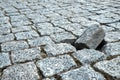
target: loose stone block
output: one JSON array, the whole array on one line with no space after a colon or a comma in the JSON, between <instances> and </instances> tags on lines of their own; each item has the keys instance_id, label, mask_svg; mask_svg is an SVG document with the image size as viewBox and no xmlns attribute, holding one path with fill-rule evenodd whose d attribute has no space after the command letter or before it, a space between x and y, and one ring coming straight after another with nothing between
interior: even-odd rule
<instances>
[{"instance_id":1,"label":"loose stone block","mask_svg":"<svg viewBox=\"0 0 120 80\"><path fill-rule=\"evenodd\" d=\"M74 48L71 44L63 43L59 43L61 44L57 44L47 45L45 46L44 49L46 52L48 56L53 56L66 53L71 53L76 51L75 46Z\"/></svg>"},{"instance_id":2,"label":"loose stone block","mask_svg":"<svg viewBox=\"0 0 120 80\"><path fill-rule=\"evenodd\" d=\"M9 58L9 53L0 53L0 68L1 68L11 65L10 56Z\"/></svg>"},{"instance_id":3,"label":"loose stone block","mask_svg":"<svg viewBox=\"0 0 120 80\"><path fill-rule=\"evenodd\" d=\"M30 40L28 40L28 42L31 47L38 46L43 46L49 44L54 44L54 43L51 39L50 37L46 36L42 37L40 37Z\"/></svg>"},{"instance_id":4,"label":"loose stone block","mask_svg":"<svg viewBox=\"0 0 120 80\"><path fill-rule=\"evenodd\" d=\"M82 49L84 50L80 50L74 53L73 56L83 64L90 64L90 63L102 60L106 59L106 55L104 53L97 51L93 49Z\"/></svg>"},{"instance_id":5,"label":"loose stone block","mask_svg":"<svg viewBox=\"0 0 120 80\"><path fill-rule=\"evenodd\" d=\"M76 39L76 37L72 34L68 32L64 32L60 33L57 33L50 35L51 39L53 39L53 41L58 42L73 43Z\"/></svg>"},{"instance_id":6,"label":"loose stone block","mask_svg":"<svg viewBox=\"0 0 120 80\"><path fill-rule=\"evenodd\" d=\"M13 63L19 62L23 62L37 59L41 59L42 57L40 54L40 50L41 52L40 48L30 48L32 49L28 49L22 50L12 51L11 56Z\"/></svg>"},{"instance_id":7,"label":"loose stone block","mask_svg":"<svg viewBox=\"0 0 120 80\"><path fill-rule=\"evenodd\" d=\"M77 69L76 69L63 73L58 76L60 76L62 80L107 80L103 77L104 76L99 73L93 70L89 65L86 65L81 67Z\"/></svg>"},{"instance_id":8,"label":"loose stone block","mask_svg":"<svg viewBox=\"0 0 120 80\"><path fill-rule=\"evenodd\" d=\"M22 41L13 41L9 42L3 43L1 45L1 50L4 51L11 51L15 50L24 49L29 47L27 43L28 42Z\"/></svg>"},{"instance_id":9,"label":"loose stone block","mask_svg":"<svg viewBox=\"0 0 120 80\"><path fill-rule=\"evenodd\" d=\"M42 71L44 76L47 77L52 76L65 70L67 70L71 68L76 66L76 64L72 58L68 55L64 55L62 56L47 58L46 58L42 60L37 61L37 63L36 63L39 69Z\"/></svg>"},{"instance_id":10,"label":"loose stone block","mask_svg":"<svg viewBox=\"0 0 120 80\"><path fill-rule=\"evenodd\" d=\"M94 49L98 47L97 46L101 43L104 38L105 34L102 28L98 26L100 25L97 24L92 24L92 26L91 24L87 30L85 30L85 32L76 40L75 45L78 49L85 48L90 48Z\"/></svg>"},{"instance_id":11,"label":"loose stone block","mask_svg":"<svg viewBox=\"0 0 120 80\"><path fill-rule=\"evenodd\" d=\"M120 42L116 42L114 43L110 43L106 44L103 48L103 51L107 56L111 56L120 55Z\"/></svg>"},{"instance_id":12,"label":"loose stone block","mask_svg":"<svg viewBox=\"0 0 120 80\"><path fill-rule=\"evenodd\" d=\"M95 64L94 67L105 73L106 73L113 77L113 80L120 80L120 56L119 56L111 60L109 60L101 61Z\"/></svg>"},{"instance_id":13,"label":"loose stone block","mask_svg":"<svg viewBox=\"0 0 120 80\"><path fill-rule=\"evenodd\" d=\"M0 35L0 43L9 41L14 40L14 36L11 32L11 34L5 35Z\"/></svg>"},{"instance_id":14,"label":"loose stone block","mask_svg":"<svg viewBox=\"0 0 120 80\"><path fill-rule=\"evenodd\" d=\"M28 31L26 32L20 32L15 34L15 35L17 39L17 40L26 39L30 39L35 38L40 36L36 33L38 32L32 31Z\"/></svg>"},{"instance_id":15,"label":"loose stone block","mask_svg":"<svg viewBox=\"0 0 120 80\"><path fill-rule=\"evenodd\" d=\"M4 69L3 73L2 78L1 80L39 80L40 78L37 72L37 69L34 63L33 62L29 62L27 63L21 64L17 64L9 67L5 69Z\"/></svg>"}]
</instances>

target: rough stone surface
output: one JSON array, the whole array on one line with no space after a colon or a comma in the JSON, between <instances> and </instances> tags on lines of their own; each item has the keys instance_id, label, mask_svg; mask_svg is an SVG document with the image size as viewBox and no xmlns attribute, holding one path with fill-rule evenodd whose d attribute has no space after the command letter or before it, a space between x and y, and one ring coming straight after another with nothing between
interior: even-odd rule
<instances>
[{"instance_id":1,"label":"rough stone surface","mask_svg":"<svg viewBox=\"0 0 120 80\"><path fill-rule=\"evenodd\" d=\"M55 33L64 32L64 29L62 29L58 27L53 27L52 24L48 23L43 23L41 24L42 23L38 24L37 28L40 34L43 35L50 35Z\"/></svg>"},{"instance_id":2,"label":"rough stone surface","mask_svg":"<svg viewBox=\"0 0 120 80\"><path fill-rule=\"evenodd\" d=\"M108 56L111 56L120 55L120 42L116 42L114 43L109 43L105 45L103 49L104 53Z\"/></svg>"},{"instance_id":3,"label":"rough stone surface","mask_svg":"<svg viewBox=\"0 0 120 80\"><path fill-rule=\"evenodd\" d=\"M38 32L33 31L29 31L27 32L20 32L15 34L17 40L26 39L30 39L39 37L40 36L36 33Z\"/></svg>"},{"instance_id":4,"label":"rough stone surface","mask_svg":"<svg viewBox=\"0 0 120 80\"><path fill-rule=\"evenodd\" d=\"M0 53L0 68L1 68L11 65L10 56L9 58L9 53Z\"/></svg>"},{"instance_id":5,"label":"rough stone surface","mask_svg":"<svg viewBox=\"0 0 120 80\"><path fill-rule=\"evenodd\" d=\"M119 80L120 78L120 56L118 56L118 57L111 60L109 60L101 61L95 64L94 67L95 67L101 71L102 71L108 74L114 78L116 79L114 80Z\"/></svg>"},{"instance_id":6,"label":"rough stone surface","mask_svg":"<svg viewBox=\"0 0 120 80\"><path fill-rule=\"evenodd\" d=\"M0 34L6 34L10 33L10 28L4 27L0 27Z\"/></svg>"},{"instance_id":7,"label":"rough stone surface","mask_svg":"<svg viewBox=\"0 0 120 80\"><path fill-rule=\"evenodd\" d=\"M41 79L44 80L57 80L54 78L44 78L46 79Z\"/></svg>"},{"instance_id":8,"label":"rough stone surface","mask_svg":"<svg viewBox=\"0 0 120 80\"><path fill-rule=\"evenodd\" d=\"M93 49L97 48L97 46L101 43L104 38L105 34L102 28L100 28L98 24L94 24L90 25L88 29L76 40L75 45L78 49L87 47L88 48L92 48Z\"/></svg>"},{"instance_id":9,"label":"rough stone surface","mask_svg":"<svg viewBox=\"0 0 120 80\"><path fill-rule=\"evenodd\" d=\"M29 47L27 43L24 41L12 41L10 42L2 43L1 46L1 50L4 51L11 51L15 50L24 49Z\"/></svg>"},{"instance_id":10,"label":"rough stone surface","mask_svg":"<svg viewBox=\"0 0 120 80\"><path fill-rule=\"evenodd\" d=\"M2 79L0 80L37 80L41 78L38 76L37 69L34 63L32 62L28 62L30 63L18 64L14 65L9 67L3 71Z\"/></svg>"},{"instance_id":11,"label":"rough stone surface","mask_svg":"<svg viewBox=\"0 0 120 80\"><path fill-rule=\"evenodd\" d=\"M30 40L28 40L28 42L31 47L36 46L40 46L50 44L54 44L54 43L51 39L50 37L46 36L42 37L40 37Z\"/></svg>"},{"instance_id":12,"label":"rough stone surface","mask_svg":"<svg viewBox=\"0 0 120 80\"><path fill-rule=\"evenodd\" d=\"M119 47L120 37L120 0L0 0L0 56L0 66L3 65L0 68L0 80L14 80L41 80L45 79L49 80L66 80L66 78L61 79L59 75L69 72L72 73L67 80L104 80L103 78L97 79L99 78L91 78L83 77L87 75L86 74L95 76L94 75L95 72L104 73L104 71L100 71L93 66L97 62L109 60L114 59L120 55L120 45ZM91 66L95 70L94 72L90 70L90 74L87 72L79 78L79 71L77 70L77 74L75 74L74 70L81 68L86 68L85 66L86 64ZM30 64L34 64L35 67L38 63L40 64L35 71L33 67L29 68L31 66L25 64L29 62L35 62ZM110 76L106 74L101 74L108 80L120 80L119 78L115 79ZM78 39L79 44L75 46L75 42ZM97 50L89 50L84 48L91 48ZM19 65L24 65L18 69L16 69ZM101 25L98 27L92 27L96 25ZM84 72L91 68L87 68L86 70L81 72ZM39 74L37 78L33 76ZM113 74L117 74L118 73L114 71ZM6 64L10 62L10 65ZM112 66L116 68L116 65ZM10 72L10 68L13 67Z\"/></svg>"},{"instance_id":13,"label":"rough stone surface","mask_svg":"<svg viewBox=\"0 0 120 80\"><path fill-rule=\"evenodd\" d=\"M90 64L90 63L102 60L106 59L106 55L104 53L97 51L93 49L82 49L84 50L80 50L74 53L73 56L83 64Z\"/></svg>"},{"instance_id":14,"label":"rough stone surface","mask_svg":"<svg viewBox=\"0 0 120 80\"><path fill-rule=\"evenodd\" d=\"M21 27L16 27L12 28L12 32L14 33L24 31L28 31L32 30L31 27L32 26L19 26Z\"/></svg>"},{"instance_id":15,"label":"rough stone surface","mask_svg":"<svg viewBox=\"0 0 120 80\"><path fill-rule=\"evenodd\" d=\"M13 64L14 63L19 62L23 62L37 59L41 59L42 58L40 54L40 50L41 52L40 48L32 48L30 49L21 50L13 51L11 54Z\"/></svg>"},{"instance_id":16,"label":"rough stone surface","mask_svg":"<svg viewBox=\"0 0 120 80\"><path fill-rule=\"evenodd\" d=\"M82 34L85 30L85 29L81 24L75 23L69 23L71 24L66 24L61 26L59 26L67 31L68 31L72 32L74 35L78 36L81 36Z\"/></svg>"},{"instance_id":17,"label":"rough stone surface","mask_svg":"<svg viewBox=\"0 0 120 80\"><path fill-rule=\"evenodd\" d=\"M101 74L93 70L89 65L87 65L80 67L80 68L69 71L64 73L60 74L61 79L64 80L106 80Z\"/></svg>"},{"instance_id":18,"label":"rough stone surface","mask_svg":"<svg viewBox=\"0 0 120 80\"><path fill-rule=\"evenodd\" d=\"M61 32L63 33L58 33L50 35L51 39L54 39L52 40L56 42L60 42L73 43L76 39L76 37L72 34L68 32Z\"/></svg>"},{"instance_id":19,"label":"rough stone surface","mask_svg":"<svg viewBox=\"0 0 120 80\"><path fill-rule=\"evenodd\" d=\"M120 39L120 31L116 32L118 31L114 32L107 32L104 39L106 42L112 42L119 41Z\"/></svg>"},{"instance_id":20,"label":"rough stone surface","mask_svg":"<svg viewBox=\"0 0 120 80\"><path fill-rule=\"evenodd\" d=\"M65 43L61 43L59 44L46 45L44 48L44 49L46 52L48 56L53 56L66 53L71 53L76 51L76 50L72 45Z\"/></svg>"},{"instance_id":21,"label":"rough stone surface","mask_svg":"<svg viewBox=\"0 0 120 80\"><path fill-rule=\"evenodd\" d=\"M72 58L68 55L65 55L61 56L48 58L41 60L37 61L37 63L36 63L39 68L43 73L44 76L47 77L52 76L65 70L67 70L71 68L76 66L76 64Z\"/></svg>"},{"instance_id":22,"label":"rough stone surface","mask_svg":"<svg viewBox=\"0 0 120 80\"><path fill-rule=\"evenodd\" d=\"M12 34L8 34L6 35L0 35L0 43L9 41L14 40L14 35Z\"/></svg>"}]
</instances>

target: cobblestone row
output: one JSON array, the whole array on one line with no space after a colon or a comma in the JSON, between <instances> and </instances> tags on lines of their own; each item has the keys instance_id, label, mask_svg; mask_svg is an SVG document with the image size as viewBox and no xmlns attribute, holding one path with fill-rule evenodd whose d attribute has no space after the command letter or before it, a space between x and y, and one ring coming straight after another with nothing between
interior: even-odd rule
<instances>
[{"instance_id":1,"label":"cobblestone row","mask_svg":"<svg viewBox=\"0 0 120 80\"><path fill-rule=\"evenodd\" d=\"M0 80L120 80L120 0L0 0Z\"/></svg>"}]
</instances>

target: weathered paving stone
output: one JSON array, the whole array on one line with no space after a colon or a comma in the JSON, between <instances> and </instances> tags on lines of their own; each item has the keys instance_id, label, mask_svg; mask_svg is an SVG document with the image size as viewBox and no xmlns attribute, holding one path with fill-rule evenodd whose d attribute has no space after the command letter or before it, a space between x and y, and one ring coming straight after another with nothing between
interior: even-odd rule
<instances>
[{"instance_id":1,"label":"weathered paving stone","mask_svg":"<svg viewBox=\"0 0 120 80\"><path fill-rule=\"evenodd\" d=\"M14 63L19 62L23 62L37 59L41 59L42 57L40 54L41 49L39 48L32 48L30 49L26 49L22 50L12 51L11 54L12 62Z\"/></svg>"},{"instance_id":2,"label":"weathered paving stone","mask_svg":"<svg viewBox=\"0 0 120 80\"><path fill-rule=\"evenodd\" d=\"M111 31L115 31L115 28L104 25L101 26L106 33Z\"/></svg>"},{"instance_id":3,"label":"weathered paving stone","mask_svg":"<svg viewBox=\"0 0 120 80\"><path fill-rule=\"evenodd\" d=\"M66 24L59 27L63 28L68 31L72 32L73 34L77 36L81 36L81 34L86 30L83 28L84 27L77 23L69 23L71 24Z\"/></svg>"},{"instance_id":4,"label":"weathered paving stone","mask_svg":"<svg viewBox=\"0 0 120 80\"><path fill-rule=\"evenodd\" d=\"M11 32L11 34L4 35L0 35L0 43L9 41L14 40L14 36Z\"/></svg>"},{"instance_id":5,"label":"weathered paving stone","mask_svg":"<svg viewBox=\"0 0 120 80\"><path fill-rule=\"evenodd\" d=\"M34 63L33 62L30 62L22 64L17 64L9 67L4 70L3 72L2 79L0 80L39 80L40 78L37 72L37 69Z\"/></svg>"},{"instance_id":6,"label":"weathered paving stone","mask_svg":"<svg viewBox=\"0 0 120 80\"><path fill-rule=\"evenodd\" d=\"M1 50L4 51L11 51L15 50L24 49L29 47L27 43L28 42L22 41L13 41L9 42L3 43L1 45Z\"/></svg>"},{"instance_id":7,"label":"weathered paving stone","mask_svg":"<svg viewBox=\"0 0 120 80\"><path fill-rule=\"evenodd\" d=\"M59 43L61 44L56 44L46 45L44 48L44 49L46 52L48 56L53 56L61 54L70 53L75 52L76 51L75 46L74 48L71 44L63 43Z\"/></svg>"},{"instance_id":8,"label":"weathered paving stone","mask_svg":"<svg viewBox=\"0 0 120 80\"><path fill-rule=\"evenodd\" d=\"M23 21L28 20L26 16L24 15L19 15L15 16L10 16L11 18L11 22L15 22L23 20Z\"/></svg>"},{"instance_id":9,"label":"weathered paving stone","mask_svg":"<svg viewBox=\"0 0 120 80\"><path fill-rule=\"evenodd\" d=\"M48 23L41 23L36 26L41 35L48 35L61 32L64 32L65 30L58 27L53 27L52 24Z\"/></svg>"},{"instance_id":10,"label":"weathered paving stone","mask_svg":"<svg viewBox=\"0 0 120 80\"><path fill-rule=\"evenodd\" d=\"M62 56L47 58L46 58L42 60L37 61L37 63L36 63L39 68L43 73L44 76L47 77L52 76L65 70L67 70L71 68L76 66L76 64L72 58L68 55L62 55Z\"/></svg>"},{"instance_id":11,"label":"weathered paving stone","mask_svg":"<svg viewBox=\"0 0 120 80\"><path fill-rule=\"evenodd\" d=\"M120 40L120 32L116 32L118 31L114 32L107 32L104 39L106 42L115 42Z\"/></svg>"},{"instance_id":12,"label":"weathered paving stone","mask_svg":"<svg viewBox=\"0 0 120 80\"><path fill-rule=\"evenodd\" d=\"M54 43L51 39L50 37L46 36L42 37L40 37L30 40L28 40L28 42L31 47L38 46L43 46L49 44L54 44Z\"/></svg>"},{"instance_id":13,"label":"weathered paving stone","mask_svg":"<svg viewBox=\"0 0 120 80\"><path fill-rule=\"evenodd\" d=\"M60 42L73 43L76 39L76 37L72 34L68 32L63 32L61 33L57 33L50 35L51 39L54 39L52 40L56 42Z\"/></svg>"},{"instance_id":14,"label":"weathered paving stone","mask_svg":"<svg viewBox=\"0 0 120 80\"><path fill-rule=\"evenodd\" d=\"M4 27L0 27L0 34L6 34L10 33L10 28Z\"/></svg>"},{"instance_id":15,"label":"weathered paving stone","mask_svg":"<svg viewBox=\"0 0 120 80\"><path fill-rule=\"evenodd\" d=\"M17 40L26 39L30 39L39 37L40 36L36 33L38 32L32 31L28 31L24 32L20 32L15 34L15 36Z\"/></svg>"},{"instance_id":16,"label":"weathered paving stone","mask_svg":"<svg viewBox=\"0 0 120 80\"><path fill-rule=\"evenodd\" d=\"M60 76L62 80L107 80L103 77L104 76L99 73L93 70L89 65L86 65L81 67L77 69L76 69L63 73L58 76Z\"/></svg>"},{"instance_id":17,"label":"weathered paving stone","mask_svg":"<svg viewBox=\"0 0 120 80\"><path fill-rule=\"evenodd\" d=\"M116 28L120 30L120 22L116 22L116 23L107 24L108 26Z\"/></svg>"},{"instance_id":18,"label":"weathered paving stone","mask_svg":"<svg viewBox=\"0 0 120 80\"><path fill-rule=\"evenodd\" d=\"M10 56L9 58L9 53L2 53L4 52L0 53L0 68L1 68L11 65Z\"/></svg>"},{"instance_id":19,"label":"weathered paving stone","mask_svg":"<svg viewBox=\"0 0 120 80\"><path fill-rule=\"evenodd\" d=\"M47 78L41 80L56 80L53 76L52 78Z\"/></svg>"},{"instance_id":20,"label":"weathered paving stone","mask_svg":"<svg viewBox=\"0 0 120 80\"><path fill-rule=\"evenodd\" d=\"M104 53L97 51L93 49L82 49L84 50L80 50L74 53L73 56L83 64L88 64L98 61L103 60L107 57L106 56Z\"/></svg>"},{"instance_id":21,"label":"weathered paving stone","mask_svg":"<svg viewBox=\"0 0 120 80\"><path fill-rule=\"evenodd\" d=\"M15 33L17 32L28 31L32 30L31 27L32 26L19 26L21 27L16 27L12 28L12 32Z\"/></svg>"},{"instance_id":22,"label":"weathered paving stone","mask_svg":"<svg viewBox=\"0 0 120 80\"><path fill-rule=\"evenodd\" d=\"M120 80L120 56L119 56L111 60L109 60L101 61L95 64L94 67L98 69L103 72L107 73L108 74L114 78L114 80Z\"/></svg>"},{"instance_id":23,"label":"weathered paving stone","mask_svg":"<svg viewBox=\"0 0 120 80\"><path fill-rule=\"evenodd\" d=\"M1 24L9 23L9 17L0 17L0 20Z\"/></svg>"},{"instance_id":24,"label":"weathered paving stone","mask_svg":"<svg viewBox=\"0 0 120 80\"><path fill-rule=\"evenodd\" d=\"M102 28L98 26L100 25L97 24L91 24L87 30L86 29L84 33L83 31L83 34L76 40L75 45L78 49L85 48L90 48L94 49L98 47L97 46L101 43L104 38L105 34Z\"/></svg>"},{"instance_id":25,"label":"weathered paving stone","mask_svg":"<svg viewBox=\"0 0 120 80\"><path fill-rule=\"evenodd\" d=\"M60 26L65 24L69 24L70 22L66 19L59 19L61 20L56 20L50 21L56 26Z\"/></svg>"},{"instance_id":26,"label":"weathered paving stone","mask_svg":"<svg viewBox=\"0 0 120 80\"><path fill-rule=\"evenodd\" d=\"M111 56L120 55L120 42L116 42L114 43L110 43L106 44L103 48L104 53L108 56Z\"/></svg>"}]
</instances>

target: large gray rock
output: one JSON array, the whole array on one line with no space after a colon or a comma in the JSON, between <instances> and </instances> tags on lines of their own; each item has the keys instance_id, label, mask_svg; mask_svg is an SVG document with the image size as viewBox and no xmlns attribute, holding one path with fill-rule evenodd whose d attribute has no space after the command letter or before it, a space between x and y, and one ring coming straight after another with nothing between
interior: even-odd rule
<instances>
[{"instance_id":1,"label":"large gray rock","mask_svg":"<svg viewBox=\"0 0 120 80\"><path fill-rule=\"evenodd\" d=\"M68 55L62 55L62 56L47 58L46 58L42 60L37 61L37 63L36 63L38 67L43 73L44 76L47 77L52 76L65 70L67 70L71 68L76 66L76 64L72 58Z\"/></svg>"},{"instance_id":2,"label":"large gray rock","mask_svg":"<svg viewBox=\"0 0 120 80\"><path fill-rule=\"evenodd\" d=\"M46 52L48 56L53 56L61 54L70 53L75 52L76 51L75 47L74 47L70 44L64 43L60 43L58 44L46 45L44 48L44 49Z\"/></svg>"},{"instance_id":3,"label":"large gray rock","mask_svg":"<svg viewBox=\"0 0 120 80\"><path fill-rule=\"evenodd\" d=\"M105 59L106 59L106 55L104 53L97 51L93 49L82 49L84 50L80 50L74 53L73 56L83 64L88 64L98 61Z\"/></svg>"},{"instance_id":4,"label":"large gray rock","mask_svg":"<svg viewBox=\"0 0 120 80\"><path fill-rule=\"evenodd\" d=\"M64 80L107 80L103 77L104 76L99 73L93 70L89 65L86 65L81 67L80 68L69 71L64 73L60 74L61 79Z\"/></svg>"},{"instance_id":5,"label":"large gray rock","mask_svg":"<svg viewBox=\"0 0 120 80\"><path fill-rule=\"evenodd\" d=\"M120 55L120 42L116 42L114 43L110 43L106 44L103 48L103 51L107 56L111 56Z\"/></svg>"},{"instance_id":6,"label":"large gray rock","mask_svg":"<svg viewBox=\"0 0 120 80\"><path fill-rule=\"evenodd\" d=\"M93 48L93 49L97 48L97 46L101 43L104 38L105 34L103 29L101 27L100 28L98 24L91 24L85 32L76 40L75 45L78 49L85 48Z\"/></svg>"},{"instance_id":7,"label":"large gray rock","mask_svg":"<svg viewBox=\"0 0 120 80\"><path fill-rule=\"evenodd\" d=\"M22 50L12 51L11 54L12 62L14 63L19 62L23 62L37 59L41 59L42 57L40 54L40 50L41 52L40 48L33 48L29 49L26 49Z\"/></svg>"},{"instance_id":8,"label":"large gray rock","mask_svg":"<svg viewBox=\"0 0 120 80\"><path fill-rule=\"evenodd\" d=\"M0 68L1 68L11 65L10 56L9 58L9 53L0 53Z\"/></svg>"},{"instance_id":9,"label":"large gray rock","mask_svg":"<svg viewBox=\"0 0 120 80\"><path fill-rule=\"evenodd\" d=\"M29 47L27 43L28 42L22 41L13 41L9 42L3 43L1 45L1 50L4 51L11 51L15 50L24 49Z\"/></svg>"},{"instance_id":10,"label":"large gray rock","mask_svg":"<svg viewBox=\"0 0 120 80\"><path fill-rule=\"evenodd\" d=\"M111 60L109 60L101 61L95 64L94 67L105 73L106 73L113 77L113 79L111 80L115 79L113 80L120 80L120 56L119 56Z\"/></svg>"},{"instance_id":11,"label":"large gray rock","mask_svg":"<svg viewBox=\"0 0 120 80\"><path fill-rule=\"evenodd\" d=\"M1 80L39 80L40 78L37 72L37 69L34 63L33 62L29 62L27 63L21 64L17 64L9 67L5 69L4 69L3 73L2 78Z\"/></svg>"}]
</instances>

